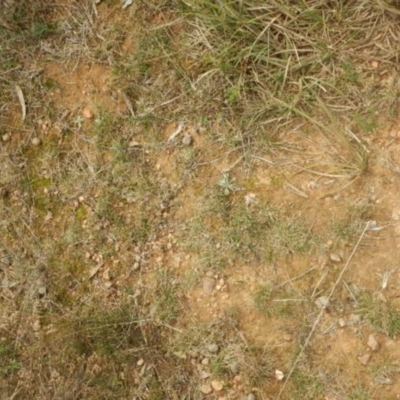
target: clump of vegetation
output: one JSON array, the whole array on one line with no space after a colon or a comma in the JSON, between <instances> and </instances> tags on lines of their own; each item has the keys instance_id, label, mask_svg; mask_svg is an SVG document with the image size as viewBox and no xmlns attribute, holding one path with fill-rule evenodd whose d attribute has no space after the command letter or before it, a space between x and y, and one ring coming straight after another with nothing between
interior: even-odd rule
<instances>
[{"instance_id":1,"label":"clump of vegetation","mask_svg":"<svg viewBox=\"0 0 400 400\"><path fill-rule=\"evenodd\" d=\"M368 291L362 291L359 296L357 309L360 315L378 331L384 333L390 337L396 337L400 332L400 312L392 305L383 301Z\"/></svg>"},{"instance_id":2,"label":"clump of vegetation","mask_svg":"<svg viewBox=\"0 0 400 400\"><path fill-rule=\"evenodd\" d=\"M342 2L271 0L138 0L122 11L120 1L54 2L41 0L7 1L0 8L0 165L0 292L2 300L0 330L0 384L4 398L198 399L206 392L234 398L254 392L275 396L292 366L295 338L280 332L302 332L296 339L302 341L315 320L314 297L323 295L337 269L314 266L299 274L301 256L314 265L316 253L325 255L328 247L321 239L314 220L309 219L308 209L324 204L311 192L345 177L367 178L368 149L381 122L380 113L392 117L398 109L398 39L400 32L396 2L380 0ZM303 348L305 362L295 367L282 399L330 397L330 382L315 365L310 345ZM358 295L358 311L373 328L395 339L400 334L399 310L366 291ZM328 219L335 237L347 244L374 215L375 201L358 202ZM343 399L371 399L368 386L343 390ZM306 185L288 195L284 187L292 178ZM199 283L205 274L212 284L208 291ZM297 136L300 145L290 143L290 135ZM224 388L220 391L211 387L214 380ZM315 181L300 181L309 172ZM178 127L171 139L170 126ZM392 171L398 171L393 156ZM270 283L285 279L281 286Z\"/></svg>"}]
</instances>

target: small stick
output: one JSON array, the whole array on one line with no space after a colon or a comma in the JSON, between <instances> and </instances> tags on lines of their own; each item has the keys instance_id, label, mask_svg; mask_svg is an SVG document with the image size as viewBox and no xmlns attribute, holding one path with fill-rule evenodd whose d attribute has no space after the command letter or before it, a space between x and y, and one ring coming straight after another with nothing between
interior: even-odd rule
<instances>
[{"instance_id":1,"label":"small stick","mask_svg":"<svg viewBox=\"0 0 400 400\"><path fill-rule=\"evenodd\" d=\"M15 87L16 93L20 103L22 111L22 121L24 121L26 117L26 105L24 97L22 90L19 85L15 85Z\"/></svg>"},{"instance_id":2,"label":"small stick","mask_svg":"<svg viewBox=\"0 0 400 400\"><path fill-rule=\"evenodd\" d=\"M289 380L298 364L302 355L303 355L305 349L308 345L311 339L325 312L324 306L319 313L316 320L313 325L311 330L303 345L290 370L285 381L282 386L275 400L280 400ZM372 221L367 221L366 225L345 264L340 273L327 298L326 303L330 303L329 302L334 292L341 281L343 276L356 252L365 234L370 228Z\"/></svg>"},{"instance_id":3,"label":"small stick","mask_svg":"<svg viewBox=\"0 0 400 400\"><path fill-rule=\"evenodd\" d=\"M309 198L308 194L288 182L286 182L285 185L288 190L297 195L303 198L307 199Z\"/></svg>"},{"instance_id":4,"label":"small stick","mask_svg":"<svg viewBox=\"0 0 400 400\"><path fill-rule=\"evenodd\" d=\"M316 266L312 267L306 271L302 273L295 277L285 281L274 288L277 289L278 289L284 286L289 283L291 283L299 279L300 279L309 273L317 268Z\"/></svg>"}]
</instances>

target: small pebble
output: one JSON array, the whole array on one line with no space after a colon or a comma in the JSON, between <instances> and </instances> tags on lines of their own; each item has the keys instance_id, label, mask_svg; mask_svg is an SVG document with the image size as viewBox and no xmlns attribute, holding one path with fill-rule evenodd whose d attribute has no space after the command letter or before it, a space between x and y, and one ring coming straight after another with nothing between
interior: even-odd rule
<instances>
[{"instance_id":1,"label":"small pebble","mask_svg":"<svg viewBox=\"0 0 400 400\"><path fill-rule=\"evenodd\" d=\"M88 107L83 110L82 115L85 119L91 119L95 116L94 115L93 111L89 108Z\"/></svg>"},{"instance_id":2,"label":"small pebble","mask_svg":"<svg viewBox=\"0 0 400 400\"><path fill-rule=\"evenodd\" d=\"M361 322L361 316L357 314L351 314L348 319L348 324L353 325L357 324Z\"/></svg>"},{"instance_id":3,"label":"small pebble","mask_svg":"<svg viewBox=\"0 0 400 400\"><path fill-rule=\"evenodd\" d=\"M32 145L35 146L39 146L41 144L41 140L37 137L34 137L31 141Z\"/></svg>"},{"instance_id":4,"label":"small pebble","mask_svg":"<svg viewBox=\"0 0 400 400\"><path fill-rule=\"evenodd\" d=\"M283 372L280 370L276 369L275 372L275 377L278 381L282 381L284 378L285 377Z\"/></svg>"},{"instance_id":5,"label":"small pebble","mask_svg":"<svg viewBox=\"0 0 400 400\"><path fill-rule=\"evenodd\" d=\"M210 377L210 373L207 372L202 370L201 372L200 370L200 375L201 379L208 379Z\"/></svg>"},{"instance_id":6,"label":"small pebble","mask_svg":"<svg viewBox=\"0 0 400 400\"><path fill-rule=\"evenodd\" d=\"M133 141L129 142L129 147L133 148L137 147L140 147L140 143L136 141Z\"/></svg>"},{"instance_id":7,"label":"small pebble","mask_svg":"<svg viewBox=\"0 0 400 400\"><path fill-rule=\"evenodd\" d=\"M246 397L245 395L245 400L256 400L256 396L253 394L252 393L248 394Z\"/></svg>"},{"instance_id":8,"label":"small pebble","mask_svg":"<svg viewBox=\"0 0 400 400\"><path fill-rule=\"evenodd\" d=\"M138 270L140 266L139 262L135 262L133 265L132 269L133 271L137 271Z\"/></svg>"},{"instance_id":9,"label":"small pebble","mask_svg":"<svg viewBox=\"0 0 400 400\"><path fill-rule=\"evenodd\" d=\"M315 302L318 308L323 309L327 308L329 304L329 298L326 296L322 296L318 298L317 298Z\"/></svg>"},{"instance_id":10,"label":"small pebble","mask_svg":"<svg viewBox=\"0 0 400 400\"><path fill-rule=\"evenodd\" d=\"M293 335L292 335L288 333L284 333L282 337L285 340L283 341L290 342L293 340Z\"/></svg>"},{"instance_id":11,"label":"small pebble","mask_svg":"<svg viewBox=\"0 0 400 400\"><path fill-rule=\"evenodd\" d=\"M38 288L38 293L40 296L44 296L46 294L46 290L47 291L45 286L42 286Z\"/></svg>"},{"instance_id":12,"label":"small pebble","mask_svg":"<svg viewBox=\"0 0 400 400\"><path fill-rule=\"evenodd\" d=\"M341 256L335 253L331 253L333 254L330 254L330 260L337 263L340 263L342 260Z\"/></svg>"},{"instance_id":13,"label":"small pebble","mask_svg":"<svg viewBox=\"0 0 400 400\"><path fill-rule=\"evenodd\" d=\"M212 388L211 385L207 384L203 384L202 386L201 384L200 390L203 394L207 394L206 395L211 393L212 392Z\"/></svg>"},{"instance_id":14,"label":"small pebble","mask_svg":"<svg viewBox=\"0 0 400 400\"><path fill-rule=\"evenodd\" d=\"M3 134L2 136L2 140L5 142L9 141L11 137L11 135L9 134Z\"/></svg>"},{"instance_id":15,"label":"small pebble","mask_svg":"<svg viewBox=\"0 0 400 400\"><path fill-rule=\"evenodd\" d=\"M378 350L380 346L378 342L372 334L370 334L368 338L367 345L372 349L370 350L376 351Z\"/></svg>"},{"instance_id":16,"label":"small pebble","mask_svg":"<svg viewBox=\"0 0 400 400\"><path fill-rule=\"evenodd\" d=\"M210 344L207 348L209 352L214 354L218 352L219 350L219 346L216 344Z\"/></svg>"},{"instance_id":17,"label":"small pebble","mask_svg":"<svg viewBox=\"0 0 400 400\"><path fill-rule=\"evenodd\" d=\"M367 353L368 354L365 354L361 356L357 357L358 361L364 366L365 366L369 363L371 356L371 355Z\"/></svg>"},{"instance_id":18,"label":"small pebble","mask_svg":"<svg viewBox=\"0 0 400 400\"><path fill-rule=\"evenodd\" d=\"M206 294L210 294L213 292L215 285L215 280L211 278L207 277L205 278L204 278L202 283L203 285L203 290Z\"/></svg>"},{"instance_id":19,"label":"small pebble","mask_svg":"<svg viewBox=\"0 0 400 400\"><path fill-rule=\"evenodd\" d=\"M188 134L184 136L182 140L182 144L186 146L189 146L192 142L192 136L189 134Z\"/></svg>"},{"instance_id":20,"label":"small pebble","mask_svg":"<svg viewBox=\"0 0 400 400\"><path fill-rule=\"evenodd\" d=\"M240 370L239 365L237 362L233 362L229 367L229 368L232 373L232 374L236 375L238 374Z\"/></svg>"},{"instance_id":21,"label":"small pebble","mask_svg":"<svg viewBox=\"0 0 400 400\"><path fill-rule=\"evenodd\" d=\"M33 324L32 323L32 327L33 331L38 332L41 328L40 320L35 320Z\"/></svg>"},{"instance_id":22,"label":"small pebble","mask_svg":"<svg viewBox=\"0 0 400 400\"><path fill-rule=\"evenodd\" d=\"M204 365L208 365L209 363L209 359L208 358L204 358L203 360L202 358L201 364Z\"/></svg>"},{"instance_id":23,"label":"small pebble","mask_svg":"<svg viewBox=\"0 0 400 400\"><path fill-rule=\"evenodd\" d=\"M347 324L344 318L339 318L338 322L339 326L339 327L344 328Z\"/></svg>"},{"instance_id":24,"label":"small pebble","mask_svg":"<svg viewBox=\"0 0 400 400\"><path fill-rule=\"evenodd\" d=\"M214 379L211 383L212 388L216 391L221 391L223 389L224 385L225 384L221 381L215 380Z\"/></svg>"}]
</instances>

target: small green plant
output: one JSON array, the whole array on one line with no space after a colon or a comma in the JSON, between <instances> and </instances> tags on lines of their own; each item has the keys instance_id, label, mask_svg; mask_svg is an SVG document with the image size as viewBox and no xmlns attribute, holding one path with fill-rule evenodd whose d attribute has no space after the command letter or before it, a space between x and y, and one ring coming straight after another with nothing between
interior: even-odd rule
<instances>
[{"instance_id":1,"label":"small green plant","mask_svg":"<svg viewBox=\"0 0 400 400\"><path fill-rule=\"evenodd\" d=\"M18 371L22 367L16 355L15 350L11 345L4 343L0 344L0 378L4 378Z\"/></svg>"},{"instance_id":2,"label":"small green plant","mask_svg":"<svg viewBox=\"0 0 400 400\"><path fill-rule=\"evenodd\" d=\"M79 129L83 126L84 120L84 118L80 115L79 115L74 119L74 123L77 127Z\"/></svg>"},{"instance_id":3,"label":"small green plant","mask_svg":"<svg viewBox=\"0 0 400 400\"><path fill-rule=\"evenodd\" d=\"M178 317L180 308L179 305L179 289L178 281L166 271L160 271L157 275L157 286L155 292L155 315L163 322L172 322Z\"/></svg>"},{"instance_id":4,"label":"small green plant","mask_svg":"<svg viewBox=\"0 0 400 400\"><path fill-rule=\"evenodd\" d=\"M369 390L366 388L362 386L358 386L358 387L351 389L348 393L345 398L345 400L371 400L372 398Z\"/></svg>"},{"instance_id":5,"label":"small green plant","mask_svg":"<svg viewBox=\"0 0 400 400\"><path fill-rule=\"evenodd\" d=\"M224 173L222 177L220 179L218 183L218 185L222 191L224 195L228 196L228 195L237 191L241 188L235 184L235 178L231 178L228 173Z\"/></svg>"},{"instance_id":6,"label":"small green plant","mask_svg":"<svg viewBox=\"0 0 400 400\"><path fill-rule=\"evenodd\" d=\"M381 332L384 333L390 337L394 337L400 334L400 312L392 305L381 300L368 291L364 290L359 294L357 312L376 329Z\"/></svg>"},{"instance_id":7,"label":"small green plant","mask_svg":"<svg viewBox=\"0 0 400 400\"><path fill-rule=\"evenodd\" d=\"M226 90L226 101L228 105L232 105L236 103L240 98L240 89L237 87L231 87Z\"/></svg>"},{"instance_id":8,"label":"small green plant","mask_svg":"<svg viewBox=\"0 0 400 400\"><path fill-rule=\"evenodd\" d=\"M320 378L308 368L304 366L299 366L293 373L291 378L292 392L299 399L312 400L320 397L319 396L323 391L324 385Z\"/></svg>"},{"instance_id":9,"label":"small green plant","mask_svg":"<svg viewBox=\"0 0 400 400\"><path fill-rule=\"evenodd\" d=\"M268 284L263 286L261 286L255 291L254 296L254 302L257 309L263 313L269 314L271 306L269 303L271 299L272 295L272 291Z\"/></svg>"}]
</instances>

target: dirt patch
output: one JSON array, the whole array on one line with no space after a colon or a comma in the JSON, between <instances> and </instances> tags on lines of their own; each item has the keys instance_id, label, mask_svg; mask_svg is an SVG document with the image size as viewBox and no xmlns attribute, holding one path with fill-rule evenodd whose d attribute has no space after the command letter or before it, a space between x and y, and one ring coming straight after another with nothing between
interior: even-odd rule
<instances>
[{"instance_id":1,"label":"dirt patch","mask_svg":"<svg viewBox=\"0 0 400 400\"><path fill-rule=\"evenodd\" d=\"M57 8L37 13L33 3L25 15L17 6L12 22L0 25L4 38L4 103L1 130L0 158L3 168L0 178L0 272L2 304L0 379L6 397L68 398L203 399L400 399L398 339L400 330L399 275L400 194L398 184L399 144L398 121L387 123L398 73L390 58L390 40L368 49L373 55L349 60L347 33L334 30L346 15L356 24L360 15L355 8L326 10L266 6L273 17L259 32L258 21L266 19L248 0L239 14L235 4L213 5L215 15L189 1L177 8L167 2L140 2L122 12L119 4L58 2ZM325 21L327 50L336 31L344 44L337 55L322 53L308 32L290 30L308 26L313 29L327 14L337 22ZM370 6L377 38L389 27L396 30L390 10ZM278 53L269 55L269 79L265 74L263 48L265 26ZM287 40L287 48L305 49L319 62L279 50L281 40ZM23 122L14 81L21 85L28 112ZM286 19L302 19L303 25L289 27ZM249 17L246 24L238 25L240 15ZM381 106L382 118L370 104ZM251 47L246 44L257 31ZM24 41L14 32L17 25ZM295 55L300 65L291 64ZM375 100L371 87L380 95Z\"/></svg>"}]
</instances>

